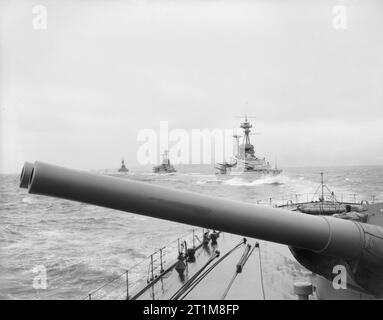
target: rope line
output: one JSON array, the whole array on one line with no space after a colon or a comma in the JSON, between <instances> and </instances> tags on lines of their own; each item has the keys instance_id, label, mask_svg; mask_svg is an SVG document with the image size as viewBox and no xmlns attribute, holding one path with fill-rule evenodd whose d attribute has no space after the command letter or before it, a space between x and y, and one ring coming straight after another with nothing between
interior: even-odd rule
<instances>
[{"instance_id":1,"label":"rope line","mask_svg":"<svg viewBox=\"0 0 383 320\"><path fill-rule=\"evenodd\" d=\"M225 299L235 280L239 273L242 272L244 266L249 258L253 252L255 248L255 246L251 248L249 245L248 247L246 247L244 252L236 266L236 270L231 280L225 290L224 293L221 298L221 301ZM242 261L242 268L240 271L237 267Z\"/></svg>"},{"instance_id":2,"label":"rope line","mask_svg":"<svg viewBox=\"0 0 383 320\"><path fill-rule=\"evenodd\" d=\"M211 259L183 286L169 299L174 300L178 299L182 300L201 282L214 268L228 256L242 245L244 244L244 243L243 239L241 242L234 247L224 255L204 272L205 273L202 273L205 268L217 257L217 255L212 259Z\"/></svg>"},{"instance_id":3,"label":"rope line","mask_svg":"<svg viewBox=\"0 0 383 320\"><path fill-rule=\"evenodd\" d=\"M210 258L201 269L196 272L178 291L177 290L170 299L171 300L177 300L181 294L189 288L193 282L198 276L198 275L202 273L202 272L217 256L217 254L216 254Z\"/></svg>"},{"instance_id":4,"label":"rope line","mask_svg":"<svg viewBox=\"0 0 383 320\"><path fill-rule=\"evenodd\" d=\"M239 248L240 245L244 244L243 242L235 247L230 251L223 256L202 275L196 282L181 299L182 300L201 282L214 268L228 256L238 248Z\"/></svg>"},{"instance_id":5,"label":"rope line","mask_svg":"<svg viewBox=\"0 0 383 320\"><path fill-rule=\"evenodd\" d=\"M263 300L266 300L264 286L262 266L262 262L261 251L260 245L258 248L259 260L259 264L260 272L261 278L260 276L261 284Z\"/></svg>"},{"instance_id":6,"label":"rope line","mask_svg":"<svg viewBox=\"0 0 383 320\"><path fill-rule=\"evenodd\" d=\"M231 288L231 287L235 280L238 274L238 272L235 272L225 291L221 298L221 302L223 299L224 301L228 293Z\"/></svg>"}]
</instances>

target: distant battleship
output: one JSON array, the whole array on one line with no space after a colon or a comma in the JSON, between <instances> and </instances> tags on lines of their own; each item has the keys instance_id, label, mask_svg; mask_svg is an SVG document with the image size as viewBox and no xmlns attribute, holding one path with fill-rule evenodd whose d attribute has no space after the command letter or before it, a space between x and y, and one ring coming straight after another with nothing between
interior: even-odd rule
<instances>
[{"instance_id":1,"label":"distant battleship","mask_svg":"<svg viewBox=\"0 0 383 320\"><path fill-rule=\"evenodd\" d=\"M275 164L275 168L272 168L269 162L264 158L259 158L255 155L254 146L251 144L250 137L252 125L248 120L246 115L244 122L240 126L244 131L243 141L242 144L239 144L240 135L232 135L236 139L237 145L237 155L232 158L230 163L225 162L216 164L215 167L218 171L216 172L219 174L234 174L249 173L254 174L257 176L271 175L273 176L278 175L282 172Z\"/></svg>"},{"instance_id":2,"label":"distant battleship","mask_svg":"<svg viewBox=\"0 0 383 320\"><path fill-rule=\"evenodd\" d=\"M172 173L176 172L176 170L172 164L170 162L168 154L168 153L167 149L162 155L162 163L159 165L154 167L153 170L154 173Z\"/></svg>"},{"instance_id":3,"label":"distant battleship","mask_svg":"<svg viewBox=\"0 0 383 320\"><path fill-rule=\"evenodd\" d=\"M118 170L118 172L127 172L129 171L125 164L124 160L122 160L121 165L121 166Z\"/></svg>"}]
</instances>

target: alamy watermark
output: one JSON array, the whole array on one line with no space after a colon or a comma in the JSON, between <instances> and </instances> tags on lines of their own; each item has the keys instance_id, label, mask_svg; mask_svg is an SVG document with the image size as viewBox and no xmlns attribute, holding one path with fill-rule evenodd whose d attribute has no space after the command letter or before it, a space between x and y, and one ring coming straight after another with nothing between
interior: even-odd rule
<instances>
[{"instance_id":1,"label":"alamy watermark","mask_svg":"<svg viewBox=\"0 0 383 320\"><path fill-rule=\"evenodd\" d=\"M332 273L335 274L334 279L333 277L332 285L335 290L346 289L347 289L347 270L345 266L343 265L337 265L333 267Z\"/></svg>"},{"instance_id":2,"label":"alamy watermark","mask_svg":"<svg viewBox=\"0 0 383 320\"><path fill-rule=\"evenodd\" d=\"M37 275L34 277L32 285L34 289L39 290L46 290L47 288L47 271L44 265L36 265L32 270L33 273Z\"/></svg>"},{"instance_id":3,"label":"alamy watermark","mask_svg":"<svg viewBox=\"0 0 383 320\"><path fill-rule=\"evenodd\" d=\"M332 25L335 30L344 30L348 28L347 9L344 5L337 5L332 8L332 13L333 17L332 21Z\"/></svg>"},{"instance_id":4,"label":"alamy watermark","mask_svg":"<svg viewBox=\"0 0 383 320\"><path fill-rule=\"evenodd\" d=\"M46 30L48 25L48 14L47 7L43 5L36 5L32 7L32 25L33 29L38 30Z\"/></svg>"},{"instance_id":5,"label":"alamy watermark","mask_svg":"<svg viewBox=\"0 0 383 320\"><path fill-rule=\"evenodd\" d=\"M169 123L166 121L160 121L159 130L149 129L143 129L138 132L137 137L137 141L141 143L137 152L137 159L138 163L143 165L148 164L154 164L158 163L160 153L168 150L171 161L175 164L209 164L226 160L233 156L236 148L238 148L239 140L233 138L233 129L193 129L189 130L181 129L175 129L169 130Z\"/></svg>"}]
</instances>

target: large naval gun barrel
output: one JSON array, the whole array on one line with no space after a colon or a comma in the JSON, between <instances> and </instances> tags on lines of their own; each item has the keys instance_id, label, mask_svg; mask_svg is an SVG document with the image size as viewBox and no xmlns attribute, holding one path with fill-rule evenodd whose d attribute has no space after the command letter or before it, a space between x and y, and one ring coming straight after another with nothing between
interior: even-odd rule
<instances>
[{"instance_id":1,"label":"large naval gun barrel","mask_svg":"<svg viewBox=\"0 0 383 320\"><path fill-rule=\"evenodd\" d=\"M379 257L368 265L368 270L382 267L383 253L383 227L325 216L315 216L292 212L285 210L260 206L197 193L167 188L141 182L74 170L39 162L25 164L20 179L20 186L28 189L29 193L56 197L138 214L197 226L288 245L299 250L309 251L317 256L334 257L343 261L370 261L375 254ZM373 279L366 279L364 272L361 278L363 283L376 282L376 271ZM377 248L375 253L369 254L373 248ZM364 285L365 289L371 291L368 285Z\"/></svg>"}]
</instances>

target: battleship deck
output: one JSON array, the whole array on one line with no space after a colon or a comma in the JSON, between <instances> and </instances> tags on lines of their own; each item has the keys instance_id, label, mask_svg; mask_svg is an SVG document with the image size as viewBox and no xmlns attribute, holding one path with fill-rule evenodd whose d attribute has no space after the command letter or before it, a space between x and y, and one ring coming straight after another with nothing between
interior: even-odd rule
<instances>
[{"instance_id":1,"label":"battleship deck","mask_svg":"<svg viewBox=\"0 0 383 320\"><path fill-rule=\"evenodd\" d=\"M155 262L163 259L151 257L142 265L148 272L147 282L142 274L135 283L122 281L123 290L108 297L115 299L127 299L152 300L185 299L212 300L231 300L294 299L293 287L294 283L302 281L314 283L314 289L320 284L319 289L309 298L316 298L331 297L338 300L339 293L333 290L330 282L321 277L315 276L296 261L286 246L264 241L248 238L243 242L243 237L227 233L220 233L215 246L210 243L204 247L199 236L200 232L195 229L192 234L178 240L178 248L169 246L172 254L163 268L153 267ZM184 251L185 247L190 248L195 247L195 261L186 263L183 280L176 269L178 251ZM381 225L383 221L383 203L368 205L368 222ZM347 299L371 299L372 297L353 290L354 281L348 279L349 287ZM237 266L241 260L244 261L242 272L236 274ZM98 299L97 295L93 292L88 299ZM219 255L212 260L212 256L219 250ZM161 253L167 251L164 246ZM101 293L106 294L105 287ZM247 245L251 245L250 249L246 249ZM243 259L247 251L247 259ZM112 283L114 289L117 283ZM186 246L179 245L186 242ZM207 231L202 229L201 234ZM211 267L211 272L206 272ZM116 280L124 280L123 277Z\"/></svg>"},{"instance_id":2,"label":"battleship deck","mask_svg":"<svg viewBox=\"0 0 383 320\"><path fill-rule=\"evenodd\" d=\"M192 263L189 262L185 271L185 278L182 282L177 270L173 269L159 281L141 295L138 299L171 299L174 293L205 265L205 264L218 249L221 256L214 259L211 264L216 261L226 253L230 252L237 245L242 242L242 244L217 265L184 299L213 299L218 300L223 299L224 294L228 287L231 280L236 272L236 266L243 254L246 247L242 237L229 234L221 234L219 238L216 246L209 245L205 247L201 246L196 253L196 261ZM226 299L264 299L261 278L261 269L259 255L259 249L255 248L245 264L242 272L238 274L227 294ZM253 247L255 246L255 240L251 239L248 243Z\"/></svg>"},{"instance_id":3,"label":"battleship deck","mask_svg":"<svg viewBox=\"0 0 383 320\"><path fill-rule=\"evenodd\" d=\"M187 262L183 280L174 267L177 261L177 247L172 247L173 259L169 258L164 253L164 260L167 259L162 272L157 268L159 259L158 254L151 256L140 264L144 271L134 282L130 277L129 283L125 279L125 274L103 287L93 292L86 298L91 299L126 299L128 294L129 299L141 300L196 299L213 299L217 300L228 299L254 300L271 299L294 299L293 286L294 281L310 281L311 273L297 263L286 246L247 238L244 244L243 237L221 232L216 245L212 245L211 241L207 246L203 246L200 241L195 241L195 262ZM245 261L241 272L236 274L237 266L241 260ZM197 285L188 287L188 280L195 278ZM192 238L188 237L188 248L192 247ZM210 260L218 249L219 256ZM198 239L197 235L193 230L193 235ZM211 271L204 274L211 267ZM190 287L194 288L186 293ZM252 246L246 250L247 245ZM257 242L260 246L255 246Z\"/></svg>"}]
</instances>

